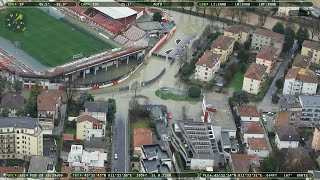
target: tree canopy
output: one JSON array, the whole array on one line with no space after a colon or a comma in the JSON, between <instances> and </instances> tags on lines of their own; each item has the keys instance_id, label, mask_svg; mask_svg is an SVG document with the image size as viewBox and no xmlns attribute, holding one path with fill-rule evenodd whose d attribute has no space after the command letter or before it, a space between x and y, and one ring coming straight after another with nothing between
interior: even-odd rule
<instances>
[{"instance_id":1,"label":"tree canopy","mask_svg":"<svg viewBox=\"0 0 320 180\"><path fill-rule=\"evenodd\" d=\"M201 88L198 86L195 85L191 86L188 90L188 96L192 98L199 98L201 94Z\"/></svg>"},{"instance_id":2,"label":"tree canopy","mask_svg":"<svg viewBox=\"0 0 320 180\"><path fill-rule=\"evenodd\" d=\"M284 80L281 78L280 78L276 80L275 85L278 89L282 89L284 85Z\"/></svg>"},{"instance_id":3,"label":"tree canopy","mask_svg":"<svg viewBox=\"0 0 320 180\"><path fill-rule=\"evenodd\" d=\"M107 119L110 123L111 122L115 119L116 107L116 103L115 99L113 99L109 98L108 101L108 106Z\"/></svg>"},{"instance_id":4,"label":"tree canopy","mask_svg":"<svg viewBox=\"0 0 320 180\"><path fill-rule=\"evenodd\" d=\"M309 34L308 29L300 26L300 27L296 35L297 41L298 41L297 44L298 42L298 47L302 47L303 42L304 40L308 40L309 38Z\"/></svg>"},{"instance_id":5,"label":"tree canopy","mask_svg":"<svg viewBox=\"0 0 320 180\"><path fill-rule=\"evenodd\" d=\"M271 157L266 157L261 164L260 167L261 172L276 172L277 170L277 160L275 158Z\"/></svg>"},{"instance_id":6,"label":"tree canopy","mask_svg":"<svg viewBox=\"0 0 320 180\"><path fill-rule=\"evenodd\" d=\"M163 22L162 21L162 16L160 12L158 11L154 13L153 17L153 21Z\"/></svg>"},{"instance_id":7,"label":"tree canopy","mask_svg":"<svg viewBox=\"0 0 320 180\"><path fill-rule=\"evenodd\" d=\"M32 117L37 117L37 98L38 96L41 92L40 86L41 84L37 81L35 84L34 88L31 90L30 95L28 101L27 99L26 112Z\"/></svg>"},{"instance_id":8,"label":"tree canopy","mask_svg":"<svg viewBox=\"0 0 320 180\"><path fill-rule=\"evenodd\" d=\"M247 93L241 90L239 91L237 91L233 93L234 100L237 105L240 106L244 105L249 103L249 99Z\"/></svg>"},{"instance_id":9,"label":"tree canopy","mask_svg":"<svg viewBox=\"0 0 320 180\"><path fill-rule=\"evenodd\" d=\"M293 47L294 41L296 35L293 29L289 26L287 26L284 31L285 36L285 40L283 48L284 51L287 52Z\"/></svg>"},{"instance_id":10,"label":"tree canopy","mask_svg":"<svg viewBox=\"0 0 320 180\"><path fill-rule=\"evenodd\" d=\"M8 108L3 108L5 109L2 109L1 113L1 117L8 117L11 112Z\"/></svg>"},{"instance_id":11,"label":"tree canopy","mask_svg":"<svg viewBox=\"0 0 320 180\"><path fill-rule=\"evenodd\" d=\"M284 25L280 22L278 22L273 26L272 31L277 33L284 34Z\"/></svg>"}]
</instances>

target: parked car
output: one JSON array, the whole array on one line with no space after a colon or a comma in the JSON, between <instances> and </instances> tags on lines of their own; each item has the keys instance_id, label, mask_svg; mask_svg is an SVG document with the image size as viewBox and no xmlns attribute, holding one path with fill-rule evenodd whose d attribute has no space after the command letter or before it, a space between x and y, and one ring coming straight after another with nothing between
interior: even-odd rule
<instances>
[{"instance_id":1,"label":"parked car","mask_svg":"<svg viewBox=\"0 0 320 180\"><path fill-rule=\"evenodd\" d=\"M117 154L115 154L114 157L115 160L118 159Z\"/></svg>"},{"instance_id":2,"label":"parked car","mask_svg":"<svg viewBox=\"0 0 320 180\"><path fill-rule=\"evenodd\" d=\"M275 113L272 112L268 112L268 115L271 116Z\"/></svg>"},{"instance_id":3,"label":"parked car","mask_svg":"<svg viewBox=\"0 0 320 180\"><path fill-rule=\"evenodd\" d=\"M267 121L265 117L263 119L264 124L265 123L267 123Z\"/></svg>"},{"instance_id":4,"label":"parked car","mask_svg":"<svg viewBox=\"0 0 320 180\"><path fill-rule=\"evenodd\" d=\"M171 119L172 119L172 112L168 112L168 118Z\"/></svg>"}]
</instances>

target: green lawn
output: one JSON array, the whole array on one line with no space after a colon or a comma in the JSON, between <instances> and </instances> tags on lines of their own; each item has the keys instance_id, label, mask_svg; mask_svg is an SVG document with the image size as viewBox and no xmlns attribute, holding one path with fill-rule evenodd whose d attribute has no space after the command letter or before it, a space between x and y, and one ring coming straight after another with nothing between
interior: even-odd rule
<instances>
[{"instance_id":1,"label":"green lawn","mask_svg":"<svg viewBox=\"0 0 320 180\"><path fill-rule=\"evenodd\" d=\"M232 80L228 86L228 88L235 90L233 91L241 90L243 85L243 79L244 73L242 73L239 69L234 76Z\"/></svg>"},{"instance_id":2,"label":"green lawn","mask_svg":"<svg viewBox=\"0 0 320 180\"><path fill-rule=\"evenodd\" d=\"M13 9L9 9L5 11L0 11L0 36L12 41L20 41L20 48L36 59L42 64L49 67L53 67L73 60L72 59L73 55L83 53L83 57L87 56L106 50L114 48L114 46L103 42L85 33L75 29L67 23L57 19L37 8L15 8ZM8 30L5 26L3 18L9 11L18 11L26 15L28 22L27 29L22 33L15 33Z\"/></svg>"},{"instance_id":3,"label":"green lawn","mask_svg":"<svg viewBox=\"0 0 320 180\"><path fill-rule=\"evenodd\" d=\"M132 122L131 123L132 129L141 128L149 128L149 121L146 119L142 120L141 118L140 120Z\"/></svg>"}]
</instances>

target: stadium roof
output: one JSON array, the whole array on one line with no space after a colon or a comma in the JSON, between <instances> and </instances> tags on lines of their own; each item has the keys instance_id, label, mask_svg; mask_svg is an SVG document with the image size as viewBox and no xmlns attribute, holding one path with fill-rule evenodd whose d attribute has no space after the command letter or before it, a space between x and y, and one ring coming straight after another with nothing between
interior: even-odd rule
<instances>
[{"instance_id":1,"label":"stadium roof","mask_svg":"<svg viewBox=\"0 0 320 180\"><path fill-rule=\"evenodd\" d=\"M128 17L138 13L136 11L128 7L95 7L93 8L105 14L114 19L119 19ZM103 0L80 0L83 2L103 2ZM116 2L112 0L108 1L109 2L113 3L111 2L117 3L117 2ZM117 5L120 6L120 5L121 4Z\"/></svg>"}]
</instances>

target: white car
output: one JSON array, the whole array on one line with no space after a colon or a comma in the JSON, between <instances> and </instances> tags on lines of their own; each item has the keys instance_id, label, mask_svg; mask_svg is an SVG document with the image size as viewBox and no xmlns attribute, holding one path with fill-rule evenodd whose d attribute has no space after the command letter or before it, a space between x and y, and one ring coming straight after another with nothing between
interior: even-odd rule
<instances>
[{"instance_id":1,"label":"white car","mask_svg":"<svg viewBox=\"0 0 320 180\"><path fill-rule=\"evenodd\" d=\"M264 114L261 116L264 118L266 118L266 115Z\"/></svg>"},{"instance_id":2,"label":"white car","mask_svg":"<svg viewBox=\"0 0 320 180\"><path fill-rule=\"evenodd\" d=\"M114 157L114 159L118 159L117 154L115 154Z\"/></svg>"},{"instance_id":3,"label":"white car","mask_svg":"<svg viewBox=\"0 0 320 180\"><path fill-rule=\"evenodd\" d=\"M264 124L265 123L267 123L267 121L265 117L263 119Z\"/></svg>"}]
</instances>

